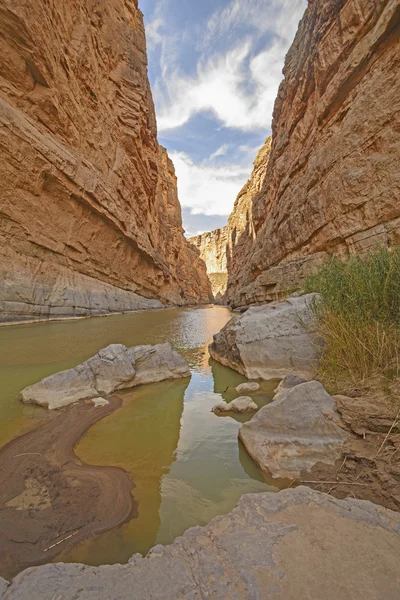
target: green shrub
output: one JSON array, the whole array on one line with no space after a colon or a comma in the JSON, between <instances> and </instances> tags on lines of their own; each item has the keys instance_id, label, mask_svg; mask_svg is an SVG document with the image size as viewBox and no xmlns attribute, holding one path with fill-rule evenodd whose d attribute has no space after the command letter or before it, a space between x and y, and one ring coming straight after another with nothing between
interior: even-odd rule
<instances>
[{"instance_id":1,"label":"green shrub","mask_svg":"<svg viewBox=\"0 0 400 600\"><path fill-rule=\"evenodd\" d=\"M305 284L305 292L319 292L322 299L314 304L313 309L317 318L319 334L326 344L321 361L321 377L337 388L345 382L350 380L355 384L377 374L391 374L398 377L400 370L400 249L378 248L365 257L355 256L346 261L341 261L335 258L315 275L309 277Z\"/></svg>"}]
</instances>

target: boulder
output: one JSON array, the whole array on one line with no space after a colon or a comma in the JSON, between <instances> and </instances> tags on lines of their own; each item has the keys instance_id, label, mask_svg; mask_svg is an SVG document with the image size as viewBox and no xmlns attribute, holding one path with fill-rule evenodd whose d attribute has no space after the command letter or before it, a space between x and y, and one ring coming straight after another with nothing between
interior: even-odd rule
<instances>
[{"instance_id":1,"label":"boulder","mask_svg":"<svg viewBox=\"0 0 400 600\"><path fill-rule=\"evenodd\" d=\"M216 600L302 600L306 598L316 600L393 600L399 596L400 578L398 559L400 552L400 514L367 502L352 499L340 500L304 487L277 492L244 495L234 510L227 515L214 518L205 528L193 527L169 546L155 546L146 557L135 554L128 563L96 567L77 564L50 564L28 569L18 575L0 598L4 600L73 600L114 600L119 599L162 600L198 600L205 598Z\"/></svg>"},{"instance_id":2,"label":"boulder","mask_svg":"<svg viewBox=\"0 0 400 600\"><path fill-rule=\"evenodd\" d=\"M260 385L256 382L249 382L238 385L235 390L239 393L254 392L258 391L260 389Z\"/></svg>"},{"instance_id":3,"label":"boulder","mask_svg":"<svg viewBox=\"0 0 400 600\"><path fill-rule=\"evenodd\" d=\"M266 475L276 478L298 478L302 470L309 470L318 462L333 464L339 456L347 436L341 425L340 418L335 409L333 398L327 393L321 383L313 380L288 389L285 393L279 391L277 399L260 409L256 415L249 422L242 425L239 432L239 436L248 452Z\"/></svg>"},{"instance_id":4,"label":"boulder","mask_svg":"<svg viewBox=\"0 0 400 600\"><path fill-rule=\"evenodd\" d=\"M250 379L269 379L282 378L294 371L300 376L311 380L315 373L320 353L320 343L313 330L313 316L310 308L312 303L318 296L313 293L290 298L284 301L251 308L239 317L232 319L218 334L214 335L214 340L209 349L212 358L229 367L238 371Z\"/></svg>"},{"instance_id":5,"label":"boulder","mask_svg":"<svg viewBox=\"0 0 400 600\"><path fill-rule=\"evenodd\" d=\"M107 395L115 391L143 384L157 382L168 379L190 377L190 370L184 358L175 351L168 342L152 346L139 346L128 348L121 344L113 344L101 350L96 355L74 368L47 377L39 382L24 389L21 393L23 403L33 403L53 409L57 409L83 399L97 398L101 395Z\"/></svg>"},{"instance_id":6,"label":"boulder","mask_svg":"<svg viewBox=\"0 0 400 600\"><path fill-rule=\"evenodd\" d=\"M92 402L96 408L99 407L101 407L109 405L110 403L109 401L101 397L97 397L92 399Z\"/></svg>"},{"instance_id":7,"label":"boulder","mask_svg":"<svg viewBox=\"0 0 400 600\"><path fill-rule=\"evenodd\" d=\"M296 386L307 382L307 380L291 373L290 375L285 376L283 380L279 384L275 390L275 394L274 400L276 400L283 395L290 389Z\"/></svg>"},{"instance_id":8,"label":"boulder","mask_svg":"<svg viewBox=\"0 0 400 600\"><path fill-rule=\"evenodd\" d=\"M218 404L213 407L212 411L217 413L220 412L232 412L239 413L252 412L258 410L258 406L253 401L251 397L242 396L242 397L237 398L229 403L222 402Z\"/></svg>"}]
</instances>

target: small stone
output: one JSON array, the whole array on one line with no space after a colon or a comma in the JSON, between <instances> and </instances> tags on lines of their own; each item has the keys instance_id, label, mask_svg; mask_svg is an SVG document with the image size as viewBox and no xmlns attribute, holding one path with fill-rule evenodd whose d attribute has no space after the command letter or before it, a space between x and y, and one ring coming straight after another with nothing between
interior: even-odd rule
<instances>
[{"instance_id":1,"label":"small stone","mask_svg":"<svg viewBox=\"0 0 400 600\"><path fill-rule=\"evenodd\" d=\"M258 406L253 401L251 397L242 396L236 399L229 403L222 402L213 407L212 411L217 413L220 412L232 412L239 413L252 412L258 410Z\"/></svg>"},{"instance_id":2,"label":"small stone","mask_svg":"<svg viewBox=\"0 0 400 600\"><path fill-rule=\"evenodd\" d=\"M239 393L251 392L255 392L259 390L260 389L260 385L256 382L249 382L238 385L235 390Z\"/></svg>"},{"instance_id":3,"label":"small stone","mask_svg":"<svg viewBox=\"0 0 400 600\"><path fill-rule=\"evenodd\" d=\"M111 403L107 400L101 397L97 397L92 399L92 402L96 408L99 407L105 406L110 404Z\"/></svg>"}]
</instances>

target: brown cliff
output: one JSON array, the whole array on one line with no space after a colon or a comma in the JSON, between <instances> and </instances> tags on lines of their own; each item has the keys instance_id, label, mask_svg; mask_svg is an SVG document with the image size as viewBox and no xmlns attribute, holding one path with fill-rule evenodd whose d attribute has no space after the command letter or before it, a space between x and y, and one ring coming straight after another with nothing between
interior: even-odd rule
<instances>
[{"instance_id":1,"label":"brown cliff","mask_svg":"<svg viewBox=\"0 0 400 600\"><path fill-rule=\"evenodd\" d=\"M226 299L226 292L228 280L228 274L231 270L231 258L234 246L243 261L246 251L251 248L251 242L254 238L254 231L252 227L252 206L254 198L260 193L264 182L271 148L271 137L269 137L259 152L254 162L254 168L251 176L237 196L232 214L230 215L228 225L222 228L190 238L189 241L199 249L201 258L205 261L215 300L223 303Z\"/></svg>"},{"instance_id":2,"label":"brown cliff","mask_svg":"<svg viewBox=\"0 0 400 600\"><path fill-rule=\"evenodd\" d=\"M211 283L212 290L216 303L222 303L226 291L228 275L227 270L227 249L230 237L230 231L228 226L190 238L189 242L196 246L200 252L200 257L205 262L209 279Z\"/></svg>"},{"instance_id":3,"label":"brown cliff","mask_svg":"<svg viewBox=\"0 0 400 600\"><path fill-rule=\"evenodd\" d=\"M158 145L154 108L148 79L145 37L142 15L135 0L97 0L29 3L24 0L0 0L0 167L2 184L0 194L0 320L94 314L172 304L208 302L211 289L198 251L184 239L174 169L165 150Z\"/></svg>"},{"instance_id":4,"label":"brown cliff","mask_svg":"<svg viewBox=\"0 0 400 600\"><path fill-rule=\"evenodd\" d=\"M398 0L310 0L293 44L286 57L283 82L280 87L274 110L271 154L259 194L254 197L249 208L236 205L229 224L238 219L245 221L245 233L236 234L228 264L229 275L228 292L229 302L235 306L268 301L300 281L315 266L333 254L343 256L361 252L378 243L392 245L400 243L400 134L400 73L399 32L400 8Z\"/></svg>"}]
</instances>

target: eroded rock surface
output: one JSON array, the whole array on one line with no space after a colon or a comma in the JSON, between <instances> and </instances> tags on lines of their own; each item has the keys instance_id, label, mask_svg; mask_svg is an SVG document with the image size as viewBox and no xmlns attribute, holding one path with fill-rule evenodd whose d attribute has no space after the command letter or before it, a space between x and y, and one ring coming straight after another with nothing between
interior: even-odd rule
<instances>
[{"instance_id":1,"label":"eroded rock surface","mask_svg":"<svg viewBox=\"0 0 400 600\"><path fill-rule=\"evenodd\" d=\"M272 597L282 600L298 600L304 598L335 600L339 598L355 600L397 600L400 581L398 558L400 551L400 515L367 502L351 499L339 500L303 487L274 494L268 493L243 496L236 508L228 515L214 519L206 528L192 528L168 547L156 546L146 558L135 554L127 565L95 567L67 564L53 564L26 571L17 576L1 598L5 600L42 600L46 598L93 600L114 600L118 598L139 598L143 600L200 600L204 598L231 600L268 600Z\"/></svg>"},{"instance_id":2,"label":"eroded rock surface","mask_svg":"<svg viewBox=\"0 0 400 600\"><path fill-rule=\"evenodd\" d=\"M241 396L228 403L223 402L219 403L213 407L212 411L216 413L229 412L241 413L252 412L258 410L257 404L253 401L251 397Z\"/></svg>"},{"instance_id":3,"label":"eroded rock surface","mask_svg":"<svg viewBox=\"0 0 400 600\"><path fill-rule=\"evenodd\" d=\"M193 237L188 239L192 244L197 247L200 252L200 256L206 265L208 276L210 280L215 303L220 304L224 302L227 285L228 276L227 269L227 251L229 243L230 230L228 226Z\"/></svg>"},{"instance_id":4,"label":"eroded rock surface","mask_svg":"<svg viewBox=\"0 0 400 600\"><path fill-rule=\"evenodd\" d=\"M147 73L146 43L142 16L136 0L103 0L78 3L72 1L27 3L22 0L3 0L0 11L1 40L0 66L0 321L89 315L157 307L171 303L179 305L210 301L211 292L204 265L197 249L184 239L174 168L165 149L158 145L155 115Z\"/></svg>"},{"instance_id":5,"label":"eroded rock surface","mask_svg":"<svg viewBox=\"0 0 400 600\"><path fill-rule=\"evenodd\" d=\"M167 343L151 346L139 346L128 348L121 344L113 344L104 349L77 367L46 377L41 381L22 390L21 394L23 402L37 404L54 410L84 399L92 398L97 399L100 394L108 395L117 390L130 388L143 384L158 382L163 380L190 377L190 370L184 358Z\"/></svg>"},{"instance_id":6,"label":"eroded rock surface","mask_svg":"<svg viewBox=\"0 0 400 600\"><path fill-rule=\"evenodd\" d=\"M302 470L309 470L318 462L333 464L339 456L347 436L341 425L339 416L335 409L335 402L318 381L311 381L294 386L285 392L281 390L271 404L264 406L249 422L242 425L239 431L239 436L250 455L266 475L271 475L275 478L298 478Z\"/></svg>"},{"instance_id":7,"label":"eroded rock surface","mask_svg":"<svg viewBox=\"0 0 400 600\"><path fill-rule=\"evenodd\" d=\"M229 222L241 220L244 224L237 230L228 263L229 275L227 297L232 307L275 300L278 295L302 281L305 276L332 255L343 257L356 253L361 253L377 244L392 245L400 243L400 174L398 167L400 156L400 106L399 33L400 9L398 0L342 0L310 0L293 44L286 57L284 75L275 104L272 129L272 146L268 163L263 165L261 190L251 199L251 207L236 205Z\"/></svg>"},{"instance_id":8,"label":"eroded rock surface","mask_svg":"<svg viewBox=\"0 0 400 600\"><path fill-rule=\"evenodd\" d=\"M214 335L214 340L209 349L212 357L223 364L238 371L249 378L266 380L284 377L293 372L306 378L312 378L316 370L319 356L318 341L313 333L313 319L310 307L315 297L313 293L299 297L294 297L281 302L251 308L239 317L232 319L218 334Z\"/></svg>"},{"instance_id":9,"label":"eroded rock surface","mask_svg":"<svg viewBox=\"0 0 400 600\"><path fill-rule=\"evenodd\" d=\"M242 384L241 384L236 387L236 391L239 393L248 392L255 392L259 390L260 389L260 385L256 382L247 382Z\"/></svg>"}]
</instances>

